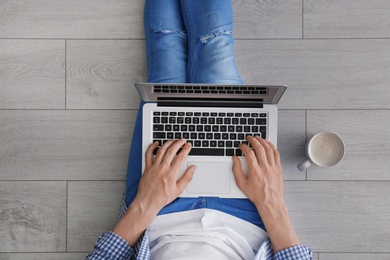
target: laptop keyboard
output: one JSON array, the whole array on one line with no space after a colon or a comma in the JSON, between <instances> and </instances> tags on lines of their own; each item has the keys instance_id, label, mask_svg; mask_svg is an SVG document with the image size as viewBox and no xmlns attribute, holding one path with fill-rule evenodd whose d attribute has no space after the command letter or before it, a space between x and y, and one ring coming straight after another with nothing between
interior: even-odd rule
<instances>
[{"instance_id":1,"label":"laptop keyboard","mask_svg":"<svg viewBox=\"0 0 390 260\"><path fill-rule=\"evenodd\" d=\"M267 131L267 113L236 113L214 112L183 112L161 111L153 111L153 142L158 141L160 146L168 140L184 138L193 145L189 155L204 156L231 156L233 155L242 156L242 151L237 147L242 143L247 144L246 138L248 135L253 136L260 136L265 139ZM158 148L154 152L156 155Z\"/></svg>"}]
</instances>

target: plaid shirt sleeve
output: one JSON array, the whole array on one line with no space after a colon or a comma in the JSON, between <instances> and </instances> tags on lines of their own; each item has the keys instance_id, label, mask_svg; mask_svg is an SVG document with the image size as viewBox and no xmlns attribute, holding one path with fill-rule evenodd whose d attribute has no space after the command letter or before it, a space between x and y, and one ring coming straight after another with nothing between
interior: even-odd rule
<instances>
[{"instance_id":1,"label":"plaid shirt sleeve","mask_svg":"<svg viewBox=\"0 0 390 260\"><path fill-rule=\"evenodd\" d=\"M309 248L303 245L299 245L288 248L280 251L274 254L270 240L268 238L261 246L258 252L255 257L255 260L307 260L311 260L312 258L312 250Z\"/></svg>"},{"instance_id":2,"label":"plaid shirt sleeve","mask_svg":"<svg viewBox=\"0 0 390 260\"><path fill-rule=\"evenodd\" d=\"M102 234L95 244L94 251L86 257L87 260L114 259L150 259L150 256L147 231L146 230L134 246L133 248L123 239L121 237L110 231ZM127 210L127 207L125 203L125 195L123 195L120 206L119 221L123 216Z\"/></svg>"}]
</instances>

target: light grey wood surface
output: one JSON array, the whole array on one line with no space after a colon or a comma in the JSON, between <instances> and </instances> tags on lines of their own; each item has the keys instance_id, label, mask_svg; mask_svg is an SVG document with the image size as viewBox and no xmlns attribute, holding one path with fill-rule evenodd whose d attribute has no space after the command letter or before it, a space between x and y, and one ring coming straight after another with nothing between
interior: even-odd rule
<instances>
[{"instance_id":1,"label":"light grey wood surface","mask_svg":"<svg viewBox=\"0 0 390 260\"><path fill-rule=\"evenodd\" d=\"M139 98L132 83L146 80L146 69L143 27L143 1L75 0L63 1L57 0L15 1L0 1L0 259L83 259L101 233L112 228L116 221L126 173L128 155ZM389 133L390 85L389 2L385 0L366 1L296 0L287 1L275 0L246 1L232 0L234 15L234 27L236 62L245 83L274 84L287 84L288 88L280 103L278 147L280 151L286 184L286 198L294 224L303 242L315 250L314 259L389 259L390 182L390 138ZM312 166L307 172L297 172L296 165L303 158L306 139L316 132L324 130L334 131L344 138L347 150L344 160L334 168L324 169Z\"/></svg>"},{"instance_id":2,"label":"light grey wood surface","mask_svg":"<svg viewBox=\"0 0 390 260\"><path fill-rule=\"evenodd\" d=\"M73 0L61 1L63 0L38 0L32 2L28 0L21 0L17 1L0 1L0 29L0 38L100 38L138 38L143 37L143 23L142 19L143 9L143 1L138 0L134 1L118 0L120 1L100 0L87 0L83 1Z\"/></svg>"},{"instance_id":3,"label":"light grey wood surface","mask_svg":"<svg viewBox=\"0 0 390 260\"><path fill-rule=\"evenodd\" d=\"M283 171L283 175L285 180L305 180L306 176L305 172L300 172L296 167L299 162L305 157L304 148L306 140L305 127L306 129L306 114L304 110L279 110L278 129L278 149L280 153L281 160Z\"/></svg>"},{"instance_id":4,"label":"light grey wood surface","mask_svg":"<svg viewBox=\"0 0 390 260\"><path fill-rule=\"evenodd\" d=\"M390 192L390 183L378 181L311 181L301 182L287 182L285 186L285 197L287 205L295 227L303 243L310 245L314 252L320 252L320 260L321 258L321 252L357 252L361 253L366 252L370 253L375 252L389 253L390 229L390 225L388 225L390 218Z\"/></svg>"},{"instance_id":5,"label":"light grey wood surface","mask_svg":"<svg viewBox=\"0 0 390 260\"><path fill-rule=\"evenodd\" d=\"M65 42L60 40L8 40L0 39L0 109L64 109L65 105ZM3 29L0 24L0 33Z\"/></svg>"},{"instance_id":6,"label":"light grey wood surface","mask_svg":"<svg viewBox=\"0 0 390 260\"><path fill-rule=\"evenodd\" d=\"M365 260L369 259L376 260L386 260L390 259L390 254L374 253L360 253L362 254L354 253L321 253L320 256L320 260L352 260L350 259L357 260Z\"/></svg>"},{"instance_id":7,"label":"light grey wood surface","mask_svg":"<svg viewBox=\"0 0 390 260\"><path fill-rule=\"evenodd\" d=\"M129 151L136 111L77 111L31 110L23 111L2 110L0 114L0 131L1 135L0 144L0 180L124 180L126 172Z\"/></svg>"},{"instance_id":8,"label":"light grey wood surface","mask_svg":"<svg viewBox=\"0 0 390 260\"><path fill-rule=\"evenodd\" d=\"M139 104L139 96L133 83L146 81L145 41L114 40L67 41L67 109L137 109Z\"/></svg>"},{"instance_id":9,"label":"light grey wood surface","mask_svg":"<svg viewBox=\"0 0 390 260\"><path fill-rule=\"evenodd\" d=\"M48 181L32 182L0 181L0 252L60 252L66 250L66 182L54 182Z\"/></svg>"},{"instance_id":10,"label":"light grey wood surface","mask_svg":"<svg viewBox=\"0 0 390 260\"><path fill-rule=\"evenodd\" d=\"M283 84L289 87L280 102L280 108L287 109L390 109L390 93L389 89L390 75L389 71L390 65L390 40L352 40L335 39L331 40L280 40L236 41L236 54L238 67L246 83L275 84Z\"/></svg>"},{"instance_id":11,"label":"light grey wood surface","mask_svg":"<svg viewBox=\"0 0 390 260\"><path fill-rule=\"evenodd\" d=\"M290 1L276 0L248 1L242 0L232 0L233 11L234 15L234 27L233 31L236 38L247 38L251 39L258 38L302 38L302 0L288 0Z\"/></svg>"},{"instance_id":12,"label":"light grey wood surface","mask_svg":"<svg viewBox=\"0 0 390 260\"><path fill-rule=\"evenodd\" d=\"M304 0L304 34L305 38L386 38L390 36L390 2L387 0L377 0L373 1L361 0L344 0L340 1L334 0Z\"/></svg>"},{"instance_id":13,"label":"light grey wood surface","mask_svg":"<svg viewBox=\"0 0 390 260\"><path fill-rule=\"evenodd\" d=\"M103 232L111 230L117 222L119 211L119 204L123 194L125 186L125 181L92 181L78 182L70 181L68 189L68 206L67 235L68 239L67 250L72 252L79 251L92 251L94 243Z\"/></svg>"},{"instance_id":14,"label":"light grey wood surface","mask_svg":"<svg viewBox=\"0 0 390 260\"><path fill-rule=\"evenodd\" d=\"M85 259L86 253L0 253L0 259L5 260L78 260Z\"/></svg>"},{"instance_id":15,"label":"light grey wood surface","mask_svg":"<svg viewBox=\"0 0 390 260\"><path fill-rule=\"evenodd\" d=\"M346 153L343 160L337 166L327 169L314 166L308 169L308 179L313 180L390 180L390 131L388 130L390 127L390 110L351 110L347 111L341 110L309 110L307 113L307 132L309 138L319 131L332 131L338 133L345 143Z\"/></svg>"}]
</instances>

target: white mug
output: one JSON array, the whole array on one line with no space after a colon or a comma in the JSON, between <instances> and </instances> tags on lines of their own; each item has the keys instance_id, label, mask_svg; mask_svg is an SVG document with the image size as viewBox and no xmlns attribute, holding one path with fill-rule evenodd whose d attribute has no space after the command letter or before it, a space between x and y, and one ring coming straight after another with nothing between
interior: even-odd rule
<instances>
[{"instance_id":1,"label":"white mug","mask_svg":"<svg viewBox=\"0 0 390 260\"><path fill-rule=\"evenodd\" d=\"M312 137L306 144L306 154L307 158L300 162L297 167L301 171L305 170L313 164L322 167L329 167L334 166L340 162L343 158L345 153L345 146L343 141L337 134L330 132L319 132Z\"/></svg>"}]
</instances>

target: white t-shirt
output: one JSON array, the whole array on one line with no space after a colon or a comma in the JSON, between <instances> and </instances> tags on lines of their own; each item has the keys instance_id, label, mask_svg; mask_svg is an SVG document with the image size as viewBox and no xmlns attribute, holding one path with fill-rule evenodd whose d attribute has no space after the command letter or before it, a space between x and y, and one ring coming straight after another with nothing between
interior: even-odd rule
<instances>
[{"instance_id":1,"label":"white t-shirt","mask_svg":"<svg viewBox=\"0 0 390 260\"><path fill-rule=\"evenodd\" d=\"M148 229L148 233L151 257L151 259L167 259L171 260L184 259L211 259L215 260L220 259L253 259L263 242L268 239L267 233L260 228L248 222L233 216L216 210L206 209L197 209L188 211L180 212L157 216Z\"/></svg>"}]
</instances>

